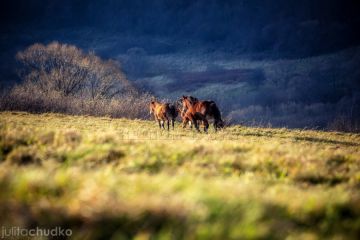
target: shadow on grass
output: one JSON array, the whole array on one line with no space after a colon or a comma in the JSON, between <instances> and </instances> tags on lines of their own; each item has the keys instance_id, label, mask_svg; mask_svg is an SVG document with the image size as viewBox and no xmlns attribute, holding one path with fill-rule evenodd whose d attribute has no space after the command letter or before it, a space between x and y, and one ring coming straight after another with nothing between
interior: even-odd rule
<instances>
[{"instance_id":1,"label":"shadow on grass","mask_svg":"<svg viewBox=\"0 0 360 240\"><path fill-rule=\"evenodd\" d=\"M271 132L265 132L257 132L253 133L249 132L243 133L238 133L234 135L246 136L263 137L267 137L271 138L272 137L276 137L284 139L293 139L297 141L303 141L315 143L319 143L334 144L338 145L355 146L360 146L360 144L359 143L344 141L340 141L328 139L312 137L287 136L280 136Z\"/></svg>"},{"instance_id":2,"label":"shadow on grass","mask_svg":"<svg viewBox=\"0 0 360 240\"><path fill-rule=\"evenodd\" d=\"M314 142L319 143L336 144L350 146L359 146L360 144L358 143L343 141L332 140L320 138L310 137L293 137L294 140L301 141Z\"/></svg>"},{"instance_id":3,"label":"shadow on grass","mask_svg":"<svg viewBox=\"0 0 360 240\"><path fill-rule=\"evenodd\" d=\"M16 221L21 221L24 225L18 227L26 229L36 229L37 227L41 229L51 229L60 228L66 230L71 229L71 236L49 236L49 239L132 239L137 236L145 234L159 239L165 232L169 232L177 237L172 239L184 239L183 233L185 232L186 223L185 218L165 211L146 211L136 216L136 217L123 214L116 215L111 213L99 212L96 216L88 217L76 214L69 214L61 208L55 208L39 209L35 211L29 205L25 204L10 208L0 210L1 213L5 213L10 219L15 220L15 223L4 221L4 219L0 222L6 226L15 226Z\"/></svg>"},{"instance_id":4,"label":"shadow on grass","mask_svg":"<svg viewBox=\"0 0 360 240\"><path fill-rule=\"evenodd\" d=\"M284 206L262 203L261 205L243 202L227 205L217 201L213 203L205 202L211 213L205 218L199 219L174 214L170 211L153 211L149 210L135 216L100 212L94 216L86 217L76 214L68 214L60 208L50 208L34 210L33 206L18 204L10 206L6 203L0 207L0 212L5 213L8 218L25 224L21 228L32 229L38 227L42 229L52 229L58 227L72 230L72 236L67 239L179 239L217 239L238 239L240 232L244 239L254 238L259 239L283 239L293 232L311 232L318 237L323 238L334 235L350 238L357 236L360 232L360 226L355 222L359 218L357 205L347 203L311 209L305 215L299 212L291 211ZM261 233L254 231L259 226L267 226L265 232ZM10 226L15 222L8 222L3 218L0 223ZM64 239L64 237L51 237L48 239Z\"/></svg>"},{"instance_id":5,"label":"shadow on grass","mask_svg":"<svg viewBox=\"0 0 360 240\"><path fill-rule=\"evenodd\" d=\"M325 184L325 185L334 186L348 181L349 180L347 177L337 176L331 176L313 175L302 175L304 176L299 176L295 178L295 181L305 183L312 185Z\"/></svg>"}]
</instances>

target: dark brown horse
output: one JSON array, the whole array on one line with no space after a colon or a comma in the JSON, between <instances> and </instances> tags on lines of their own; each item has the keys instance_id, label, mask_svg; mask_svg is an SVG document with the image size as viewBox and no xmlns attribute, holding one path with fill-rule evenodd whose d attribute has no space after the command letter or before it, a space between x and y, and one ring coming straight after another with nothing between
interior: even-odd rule
<instances>
[{"instance_id":1,"label":"dark brown horse","mask_svg":"<svg viewBox=\"0 0 360 240\"><path fill-rule=\"evenodd\" d=\"M204 123L204 129L206 132L208 127L208 123L207 119L211 118L215 119L213 125L216 132L218 128L222 128L224 127L224 123L221 117L221 114L219 109L214 101L201 101L194 97L190 96L182 96L181 100L183 104L182 115L187 113L186 112L191 108L191 112L198 113L200 113L201 119L197 119L200 120ZM205 119L206 121L203 120Z\"/></svg>"},{"instance_id":2,"label":"dark brown horse","mask_svg":"<svg viewBox=\"0 0 360 240\"><path fill-rule=\"evenodd\" d=\"M161 128L165 129L164 125L166 120L167 124L167 128L169 131L170 125L170 119L172 123L172 127L174 130L174 123L176 118L178 114L176 107L168 103L161 103L154 100L153 99L150 103L149 107L150 111L150 114L153 114L155 119L159 124L160 130Z\"/></svg>"}]
</instances>

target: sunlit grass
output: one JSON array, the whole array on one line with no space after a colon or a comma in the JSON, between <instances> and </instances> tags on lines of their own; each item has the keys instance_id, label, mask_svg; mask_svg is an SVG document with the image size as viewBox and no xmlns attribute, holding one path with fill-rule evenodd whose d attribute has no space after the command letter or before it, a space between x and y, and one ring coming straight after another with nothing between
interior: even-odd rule
<instances>
[{"instance_id":1,"label":"sunlit grass","mask_svg":"<svg viewBox=\"0 0 360 240\"><path fill-rule=\"evenodd\" d=\"M199 133L189 129L183 129L177 124L175 131L161 131L155 122L149 121L52 114L33 115L21 112L2 112L0 116L0 209L2 213L1 224L5 226L13 225L26 227L39 226L46 227L61 226L73 229L73 238L138 239L241 239L276 238L304 239L355 238L360 234L360 135L348 133L264 128L251 128L240 126L229 127L216 133L212 129L209 134Z\"/></svg>"}]
</instances>

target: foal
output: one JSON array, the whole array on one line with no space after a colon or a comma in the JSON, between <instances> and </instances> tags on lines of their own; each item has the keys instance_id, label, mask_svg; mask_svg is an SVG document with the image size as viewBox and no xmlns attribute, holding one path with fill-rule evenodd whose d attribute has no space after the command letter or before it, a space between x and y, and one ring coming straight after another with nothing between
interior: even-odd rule
<instances>
[{"instance_id":1,"label":"foal","mask_svg":"<svg viewBox=\"0 0 360 240\"><path fill-rule=\"evenodd\" d=\"M153 114L155 119L159 124L160 130L161 128L165 129L165 120L167 123L167 128L169 132L170 126L170 118L172 123L172 127L174 130L174 123L177 116L177 112L176 108L168 103L160 103L156 101L152 100L150 103L149 107L150 111L150 114Z\"/></svg>"}]
</instances>

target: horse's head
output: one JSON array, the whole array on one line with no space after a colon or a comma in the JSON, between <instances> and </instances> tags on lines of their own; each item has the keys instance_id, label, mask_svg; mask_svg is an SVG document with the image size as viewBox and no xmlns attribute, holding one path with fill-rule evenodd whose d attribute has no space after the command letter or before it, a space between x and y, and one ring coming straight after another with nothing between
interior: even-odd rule
<instances>
[{"instance_id":1,"label":"horse's head","mask_svg":"<svg viewBox=\"0 0 360 240\"><path fill-rule=\"evenodd\" d=\"M180 98L182 105L182 112L181 110L182 114L180 115L183 115L186 111L188 109L192 107L192 104L190 98L187 96L182 96L181 100Z\"/></svg>"},{"instance_id":2,"label":"horse's head","mask_svg":"<svg viewBox=\"0 0 360 240\"><path fill-rule=\"evenodd\" d=\"M188 98L192 104L194 104L199 101L198 98L192 96L188 96Z\"/></svg>"},{"instance_id":3,"label":"horse's head","mask_svg":"<svg viewBox=\"0 0 360 240\"><path fill-rule=\"evenodd\" d=\"M225 126L225 122L224 121L220 119L221 120L217 122L217 127L220 128L224 128Z\"/></svg>"},{"instance_id":4,"label":"horse's head","mask_svg":"<svg viewBox=\"0 0 360 240\"><path fill-rule=\"evenodd\" d=\"M197 99L190 96L182 96L181 101L183 106L187 106L185 107L189 108L195 103L194 99Z\"/></svg>"},{"instance_id":5,"label":"horse's head","mask_svg":"<svg viewBox=\"0 0 360 240\"><path fill-rule=\"evenodd\" d=\"M154 100L152 100L149 105L150 115L154 112L156 103Z\"/></svg>"}]
</instances>

